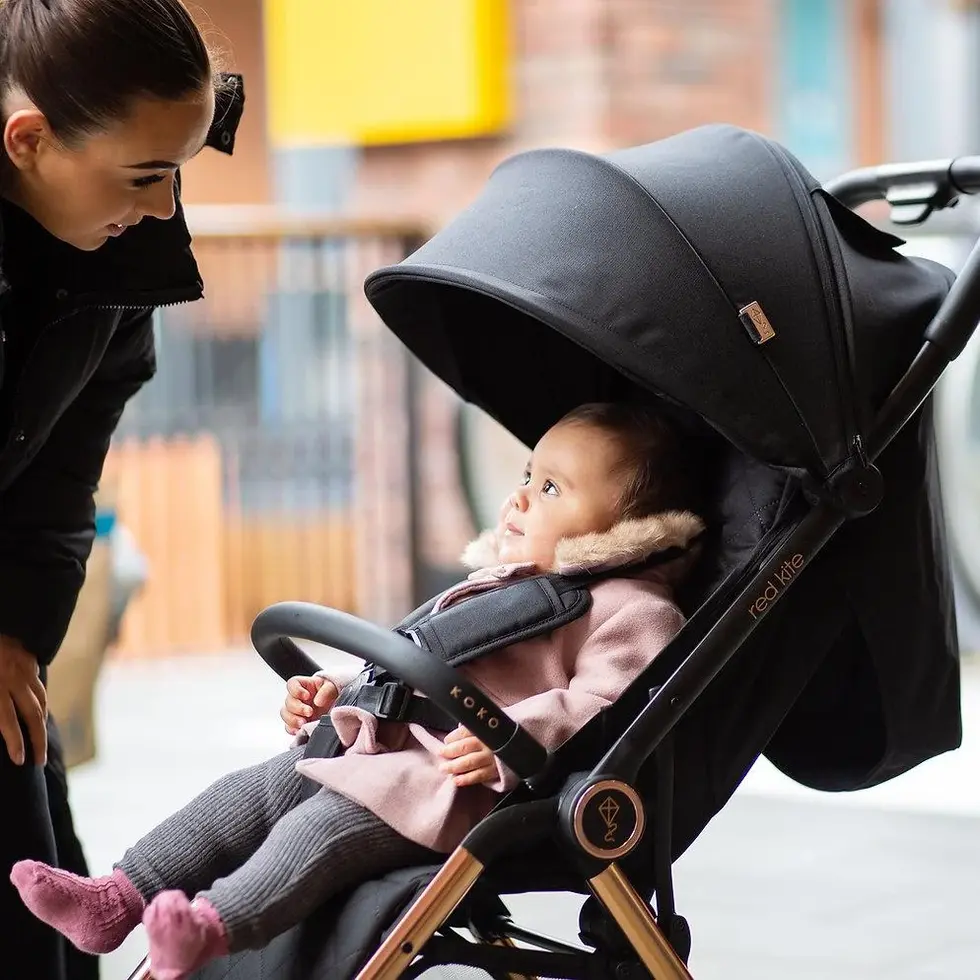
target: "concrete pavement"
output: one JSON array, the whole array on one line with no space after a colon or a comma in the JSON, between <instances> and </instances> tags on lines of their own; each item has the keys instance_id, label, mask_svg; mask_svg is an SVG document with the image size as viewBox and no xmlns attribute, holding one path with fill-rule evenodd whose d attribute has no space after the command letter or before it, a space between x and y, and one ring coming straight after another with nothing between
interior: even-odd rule
<instances>
[{"instance_id":1,"label":"concrete pavement","mask_svg":"<svg viewBox=\"0 0 980 980\"><path fill-rule=\"evenodd\" d=\"M763 761L754 769L737 795L677 865L677 907L691 920L695 943L691 966L697 980L976 980L980 977L980 940L976 926L980 883L980 666L965 671L965 747L871 792L830 797L796 787ZM78 824L95 873L106 872L125 846L224 771L245 765L283 748L287 740L278 718L282 684L254 655L242 654L107 666L98 692L99 752L97 760L72 772L71 783ZM530 927L573 938L580 898L527 895L514 902L514 912ZM103 961L103 980L124 980L144 952L141 934ZM332 655L318 650L323 663Z\"/></svg>"}]
</instances>

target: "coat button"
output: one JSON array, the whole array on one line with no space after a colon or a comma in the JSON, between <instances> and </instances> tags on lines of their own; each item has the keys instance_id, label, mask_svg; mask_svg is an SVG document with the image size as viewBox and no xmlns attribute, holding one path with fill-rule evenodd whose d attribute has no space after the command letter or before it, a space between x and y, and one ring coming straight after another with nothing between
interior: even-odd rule
<instances>
[{"instance_id":1,"label":"coat button","mask_svg":"<svg viewBox=\"0 0 980 980\"><path fill-rule=\"evenodd\" d=\"M232 134L229 130L224 130L220 136L220 141L221 145L225 147L229 146L232 140Z\"/></svg>"},{"instance_id":2,"label":"coat button","mask_svg":"<svg viewBox=\"0 0 980 980\"><path fill-rule=\"evenodd\" d=\"M68 297L68 290L61 288L56 290L55 296L58 301L65 301Z\"/></svg>"},{"instance_id":3,"label":"coat button","mask_svg":"<svg viewBox=\"0 0 980 980\"><path fill-rule=\"evenodd\" d=\"M22 430L17 430L14 436L14 441L17 443L23 443L26 439L26 433Z\"/></svg>"}]
</instances>

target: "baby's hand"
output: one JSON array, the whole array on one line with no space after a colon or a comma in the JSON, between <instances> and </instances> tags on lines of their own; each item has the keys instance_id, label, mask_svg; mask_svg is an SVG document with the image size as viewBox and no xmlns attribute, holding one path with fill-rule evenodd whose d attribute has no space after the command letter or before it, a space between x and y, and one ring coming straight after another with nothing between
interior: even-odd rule
<instances>
[{"instance_id":1,"label":"baby's hand","mask_svg":"<svg viewBox=\"0 0 980 980\"><path fill-rule=\"evenodd\" d=\"M334 683L321 676L294 676L287 681L287 696L280 713L288 734L297 735L304 724L317 719L328 712L340 693Z\"/></svg>"},{"instance_id":2,"label":"baby's hand","mask_svg":"<svg viewBox=\"0 0 980 980\"><path fill-rule=\"evenodd\" d=\"M440 753L446 761L440 764L440 770L453 778L455 785L459 787L493 782L499 777L492 751L465 728L460 727L446 735Z\"/></svg>"}]
</instances>

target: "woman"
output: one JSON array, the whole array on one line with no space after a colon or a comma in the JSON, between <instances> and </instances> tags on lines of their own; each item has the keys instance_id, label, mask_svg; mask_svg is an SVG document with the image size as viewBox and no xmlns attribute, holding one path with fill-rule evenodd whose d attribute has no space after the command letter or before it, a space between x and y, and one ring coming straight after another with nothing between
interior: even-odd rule
<instances>
[{"instance_id":1,"label":"woman","mask_svg":"<svg viewBox=\"0 0 980 980\"><path fill-rule=\"evenodd\" d=\"M0 10L0 119L3 125L3 151L0 155L0 737L0 867L0 963L29 963L32 976L57 980L65 975L60 937L31 918L7 880L7 870L24 857L55 861L75 852L75 871L80 857L67 809L62 766L47 751L44 669L58 651L74 608L94 535L94 494L112 434L127 401L154 374L152 308L200 299L202 287L178 201L178 169L208 144L230 153L243 102L240 78L217 75L204 42L180 0L3 0Z\"/></svg>"}]
</instances>

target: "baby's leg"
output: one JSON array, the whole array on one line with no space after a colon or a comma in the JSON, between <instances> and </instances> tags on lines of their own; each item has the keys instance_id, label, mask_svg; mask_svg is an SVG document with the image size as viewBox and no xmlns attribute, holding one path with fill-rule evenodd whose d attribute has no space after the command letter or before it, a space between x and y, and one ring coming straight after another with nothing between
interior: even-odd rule
<instances>
[{"instance_id":1,"label":"baby's leg","mask_svg":"<svg viewBox=\"0 0 980 980\"><path fill-rule=\"evenodd\" d=\"M304 747L297 747L259 764L221 777L187 805L167 818L129 849L117 865L148 902L159 892L168 889L177 889L191 895L207 887L218 878L231 873L253 854L280 819L299 803L305 777L296 772L295 764L303 755Z\"/></svg>"},{"instance_id":2,"label":"baby's leg","mask_svg":"<svg viewBox=\"0 0 980 980\"><path fill-rule=\"evenodd\" d=\"M65 935L74 945L88 952L104 953L116 948L140 921L147 902L165 888L180 889L192 894L240 865L257 849L278 819L299 801L303 778L294 768L304 749L299 747L253 767L224 776L133 846L109 877L84 878L32 861L19 862L10 874L25 903L35 915Z\"/></svg>"},{"instance_id":3,"label":"baby's leg","mask_svg":"<svg viewBox=\"0 0 980 980\"><path fill-rule=\"evenodd\" d=\"M199 968L208 958L245 949L257 949L302 920L323 901L346 888L399 867L438 862L439 858L427 849L403 837L369 811L340 794L324 789L283 817L252 857L234 873L215 882L212 888L198 895L193 909L182 895L163 893L148 907L145 918L153 965L164 977Z\"/></svg>"}]
</instances>

